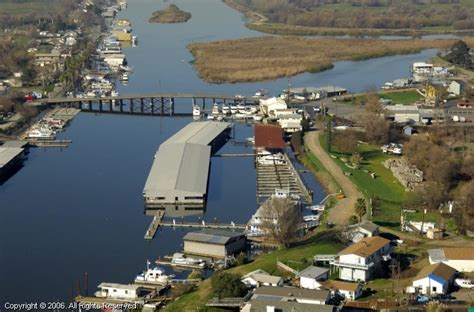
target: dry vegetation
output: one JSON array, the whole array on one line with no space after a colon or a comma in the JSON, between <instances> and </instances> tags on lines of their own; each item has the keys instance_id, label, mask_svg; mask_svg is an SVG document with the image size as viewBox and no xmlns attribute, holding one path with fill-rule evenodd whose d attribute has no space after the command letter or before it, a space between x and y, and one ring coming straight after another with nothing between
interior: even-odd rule
<instances>
[{"instance_id":1,"label":"dry vegetation","mask_svg":"<svg viewBox=\"0 0 474 312\"><path fill-rule=\"evenodd\" d=\"M259 81L291 76L305 72L318 72L332 68L335 61L348 60L359 60L390 55L415 53L427 48L449 48L452 44L453 40L387 40L365 39L335 39L331 38L317 39L310 39L294 37L261 37L253 38L202 43L193 43L188 46L195 58L195 67L203 79L213 83L234 82ZM474 44L474 39L469 38L466 42L470 45Z\"/></svg>"},{"instance_id":2,"label":"dry vegetation","mask_svg":"<svg viewBox=\"0 0 474 312\"><path fill-rule=\"evenodd\" d=\"M167 9L157 11L153 13L152 17L149 20L149 22L154 23L183 23L188 21L191 17L191 13L186 12L179 9L176 5L172 4L171 5L166 8Z\"/></svg>"}]
</instances>

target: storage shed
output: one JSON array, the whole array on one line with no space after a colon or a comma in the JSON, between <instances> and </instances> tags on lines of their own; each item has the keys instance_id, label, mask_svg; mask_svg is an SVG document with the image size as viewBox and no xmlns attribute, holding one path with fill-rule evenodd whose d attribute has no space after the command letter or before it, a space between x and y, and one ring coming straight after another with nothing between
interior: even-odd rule
<instances>
[{"instance_id":1,"label":"storage shed","mask_svg":"<svg viewBox=\"0 0 474 312\"><path fill-rule=\"evenodd\" d=\"M228 256L237 254L246 250L246 237L243 232L235 231L208 229L204 229L200 231L190 232L185 235L183 239L184 241L184 252L186 253L219 258L224 258Z\"/></svg>"}]
</instances>

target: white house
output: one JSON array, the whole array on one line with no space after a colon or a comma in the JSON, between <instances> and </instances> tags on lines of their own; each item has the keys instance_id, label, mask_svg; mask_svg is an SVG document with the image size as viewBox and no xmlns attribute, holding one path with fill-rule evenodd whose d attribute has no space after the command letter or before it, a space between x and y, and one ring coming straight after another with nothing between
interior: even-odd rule
<instances>
[{"instance_id":1,"label":"white house","mask_svg":"<svg viewBox=\"0 0 474 312\"><path fill-rule=\"evenodd\" d=\"M262 100L260 100L260 108L267 116L272 114L277 110L287 109L288 108L286 103L283 99L279 98L273 97L268 99Z\"/></svg>"},{"instance_id":2,"label":"white house","mask_svg":"<svg viewBox=\"0 0 474 312\"><path fill-rule=\"evenodd\" d=\"M138 285L110 283L102 283L98 285L99 291L95 293L96 297L100 297L105 298L114 299L135 300L139 298L142 287Z\"/></svg>"},{"instance_id":3,"label":"white house","mask_svg":"<svg viewBox=\"0 0 474 312\"><path fill-rule=\"evenodd\" d=\"M455 95L460 95L462 94L464 90L463 87L463 83L459 81L455 80L451 81L447 89L448 92Z\"/></svg>"},{"instance_id":4,"label":"white house","mask_svg":"<svg viewBox=\"0 0 474 312\"><path fill-rule=\"evenodd\" d=\"M300 278L300 287L308 289L321 289L321 281L328 279L329 271L328 269L315 266L310 266L298 273L298 275Z\"/></svg>"},{"instance_id":5,"label":"white house","mask_svg":"<svg viewBox=\"0 0 474 312\"><path fill-rule=\"evenodd\" d=\"M251 272L243 276L241 280L245 284L250 287L271 286L277 287L278 286L282 286L283 282L282 278L278 276L273 276L269 274L266 271L259 269L256 270Z\"/></svg>"},{"instance_id":6,"label":"white house","mask_svg":"<svg viewBox=\"0 0 474 312\"><path fill-rule=\"evenodd\" d=\"M430 264L440 263L441 262L455 269L460 272L474 272L474 247L449 247L451 248L444 247L446 248L434 249L428 250Z\"/></svg>"},{"instance_id":7,"label":"white house","mask_svg":"<svg viewBox=\"0 0 474 312\"><path fill-rule=\"evenodd\" d=\"M321 283L325 288L331 290L333 295L338 295L346 299L354 300L359 298L363 294L363 289L362 284L358 283L354 283L341 281L332 280L328 280Z\"/></svg>"},{"instance_id":8,"label":"white house","mask_svg":"<svg viewBox=\"0 0 474 312\"><path fill-rule=\"evenodd\" d=\"M447 265L443 263L436 263L423 268L415 277L412 283L412 287L408 287L407 291L411 293L420 293L425 295L429 295L444 294L448 293L451 285L452 285L455 278L456 270Z\"/></svg>"},{"instance_id":9,"label":"white house","mask_svg":"<svg viewBox=\"0 0 474 312\"><path fill-rule=\"evenodd\" d=\"M278 122L283 130L287 133L291 133L302 130L302 126L301 122L303 118L304 117L300 114L290 114L286 115L280 115L278 119Z\"/></svg>"},{"instance_id":10,"label":"white house","mask_svg":"<svg viewBox=\"0 0 474 312\"><path fill-rule=\"evenodd\" d=\"M348 281L367 281L373 278L381 267L382 262L390 259L391 247L391 242L387 239L377 236L365 238L356 243L351 245L340 252L336 258L329 263L339 269L339 278Z\"/></svg>"},{"instance_id":11,"label":"white house","mask_svg":"<svg viewBox=\"0 0 474 312\"><path fill-rule=\"evenodd\" d=\"M371 222L368 221L363 223L348 227L348 229L346 232L346 237L352 241L352 242L356 243L362 239L368 237L378 236L379 234L379 227L375 224Z\"/></svg>"}]
</instances>

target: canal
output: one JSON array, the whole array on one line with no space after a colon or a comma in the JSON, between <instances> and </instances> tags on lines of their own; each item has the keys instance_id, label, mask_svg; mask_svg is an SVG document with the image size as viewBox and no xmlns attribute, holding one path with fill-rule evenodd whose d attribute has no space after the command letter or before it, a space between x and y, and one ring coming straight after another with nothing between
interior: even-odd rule
<instances>
[{"instance_id":1,"label":"canal","mask_svg":"<svg viewBox=\"0 0 474 312\"><path fill-rule=\"evenodd\" d=\"M68 149L32 149L24 167L14 176L0 187L0 303L11 302L69 301L72 295L76 295L80 281L81 294L85 294L84 273L88 273L90 295L101 281L130 283L138 271L143 269L147 260L170 254L180 249L185 231L168 229L159 232L153 241L144 241L143 236L151 218L144 214L142 190L156 150L160 143L192 120L186 118L95 115L80 113L62 136L74 141ZM358 62L340 62L331 70L317 74L303 74L293 78L254 83L212 85L200 80L190 63L192 58L186 48L188 42L226 39L261 35L245 28L243 16L217 0L185 0L173 1L182 9L193 14L188 23L171 25L149 24L147 20L152 12L169 4L154 0L133 0L119 17L130 19L139 41L138 47L125 49L128 60L134 71L127 86L118 88L121 94L160 91L196 91L250 94L261 88L267 89L276 94L290 83L294 86L310 86L339 85L353 91L361 91L371 87L377 87L388 81L408 75L409 64L414 61L425 60L434 54L435 50L428 50L416 55L393 56ZM245 223L255 209L255 173L252 158L213 158L211 170L208 203L204 218L207 221ZM236 128L236 140L241 141L253 135L253 127L239 124ZM227 144L222 152L249 152L250 148ZM323 193L316 181L310 180L317 200L323 198Z\"/></svg>"}]
</instances>

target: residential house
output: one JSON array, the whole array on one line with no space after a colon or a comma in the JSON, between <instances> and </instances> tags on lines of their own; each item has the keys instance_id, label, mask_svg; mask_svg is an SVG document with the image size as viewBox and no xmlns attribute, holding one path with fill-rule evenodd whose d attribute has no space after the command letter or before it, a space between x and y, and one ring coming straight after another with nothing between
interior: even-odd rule
<instances>
[{"instance_id":1,"label":"residential house","mask_svg":"<svg viewBox=\"0 0 474 312\"><path fill-rule=\"evenodd\" d=\"M288 107L286 103L283 99L275 97L272 97L272 98L260 100L260 108L263 113L268 116L271 115L277 110L287 109Z\"/></svg>"},{"instance_id":2,"label":"residential house","mask_svg":"<svg viewBox=\"0 0 474 312\"><path fill-rule=\"evenodd\" d=\"M125 285L126 284L108 283L102 283L98 285L99 291L95 293L96 297L111 299L134 300L138 299L143 288L140 286L135 284L131 284Z\"/></svg>"},{"instance_id":3,"label":"residential house","mask_svg":"<svg viewBox=\"0 0 474 312\"><path fill-rule=\"evenodd\" d=\"M247 245L246 236L241 232L236 231L236 232L226 230L204 229L200 231L190 232L185 235L183 239L184 243L184 252L186 253L206 256L220 258L225 258L225 257L237 254L246 250Z\"/></svg>"},{"instance_id":4,"label":"residential house","mask_svg":"<svg viewBox=\"0 0 474 312\"><path fill-rule=\"evenodd\" d=\"M278 122L284 131L284 132L288 133L292 133L303 130L302 129L302 124L303 116L300 114L291 114L287 115L280 115L278 119Z\"/></svg>"},{"instance_id":5,"label":"residential house","mask_svg":"<svg viewBox=\"0 0 474 312\"><path fill-rule=\"evenodd\" d=\"M279 287L277 286L282 286L283 282L282 278L278 276L273 276L266 272L266 271L259 269L256 270L251 272L243 276L241 280L245 284L250 287L270 286Z\"/></svg>"},{"instance_id":6,"label":"residential house","mask_svg":"<svg viewBox=\"0 0 474 312\"><path fill-rule=\"evenodd\" d=\"M273 287L261 286L263 287L256 288L253 294L251 299L256 300L269 300L277 302L278 301L295 301L301 303L316 305L325 305L329 301L330 297L330 292L326 290L314 290L291 287Z\"/></svg>"},{"instance_id":7,"label":"residential house","mask_svg":"<svg viewBox=\"0 0 474 312\"><path fill-rule=\"evenodd\" d=\"M340 252L336 258L329 263L339 269L339 278L348 281L367 281L372 279L377 276L377 271L381 269L382 263L390 258L390 254L392 249L391 242L387 239L377 236L365 238L356 243L351 245Z\"/></svg>"},{"instance_id":8,"label":"residential house","mask_svg":"<svg viewBox=\"0 0 474 312\"><path fill-rule=\"evenodd\" d=\"M244 307L241 308L240 312L316 312L332 312L337 311L336 307L329 305L320 305L315 309L314 305L295 301L277 301L265 299L260 299L258 300L251 300L246 303Z\"/></svg>"},{"instance_id":9,"label":"residential house","mask_svg":"<svg viewBox=\"0 0 474 312\"><path fill-rule=\"evenodd\" d=\"M321 282L328 279L329 273L329 269L315 266L310 266L300 272L296 275L300 278L300 287L308 289L321 289Z\"/></svg>"},{"instance_id":10,"label":"residential house","mask_svg":"<svg viewBox=\"0 0 474 312\"><path fill-rule=\"evenodd\" d=\"M437 263L425 267L417 274L413 280L411 287L408 287L407 292L412 293L420 293L426 295L447 294L450 288L453 284L455 278L456 270L449 266L443 263Z\"/></svg>"},{"instance_id":11,"label":"residential house","mask_svg":"<svg viewBox=\"0 0 474 312\"><path fill-rule=\"evenodd\" d=\"M323 282L322 281L322 286L327 289L331 290L333 295L338 295L346 299L355 300L359 298L363 293L363 288L361 283L355 283L333 280L328 280Z\"/></svg>"},{"instance_id":12,"label":"residential house","mask_svg":"<svg viewBox=\"0 0 474 312\"><path fill-rule=\"evenodd\" d=\"M348 238L352 240L352 242L356 243L362 239L368 237L378 236L379 234L379 227L375 224L371 222L367 221L366 222L350 227L348 230L349 237Z\"/></svg>"},{"instance_id":13,"label":"residential house","mask_svg":"<svg viewBox=\"0 0 474 312\"><path fill-rule=\"evenodd\" d=\"M430 264L443 263L451 267L460 272L474 272L474 247L444 247L444 248L428 250L429 260Z\"/></svg>"}]
</instances>

